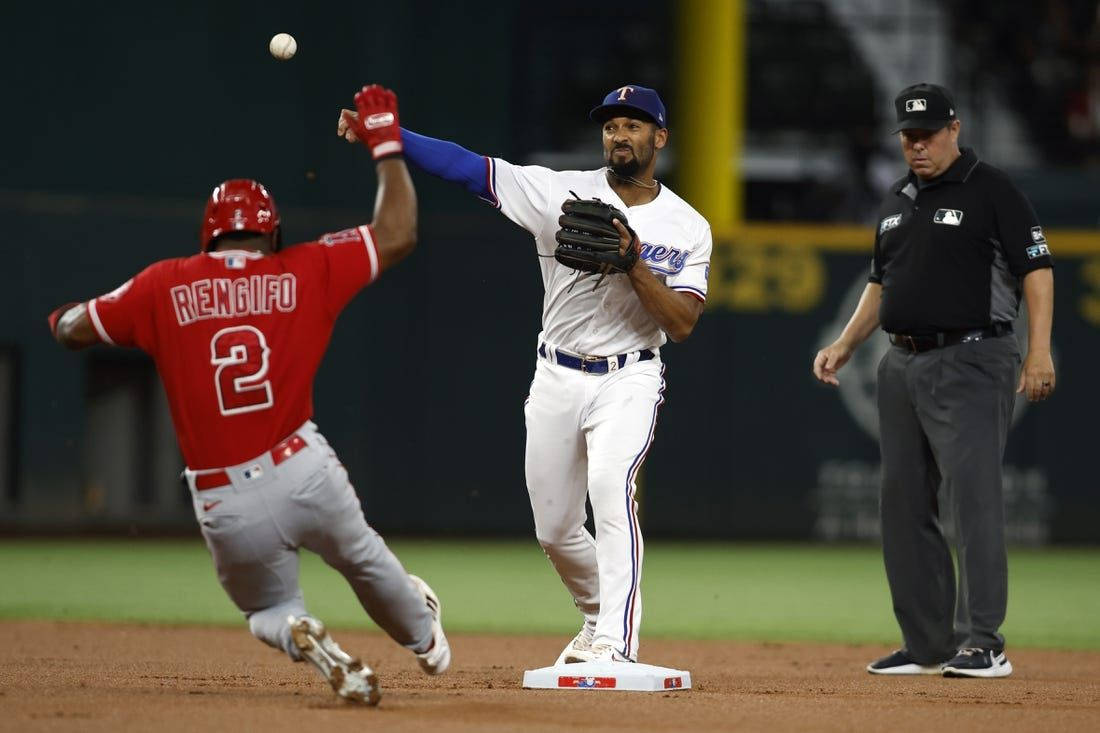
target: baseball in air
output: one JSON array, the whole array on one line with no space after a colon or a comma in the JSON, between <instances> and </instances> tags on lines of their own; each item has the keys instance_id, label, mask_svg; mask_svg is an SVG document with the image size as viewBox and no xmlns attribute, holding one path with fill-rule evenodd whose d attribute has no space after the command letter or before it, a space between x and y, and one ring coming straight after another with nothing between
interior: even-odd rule
<instances>
[{"instance_id":1,"label":"baseball in air","mask_svg":"<svg viewBox=\"0 0 1100 733\"><path fill-rule=\"evenodd\" d=\"M295 55L297 48L297 43L293 36L287 33L279 33L273 36L269 44L269 50L272 56L280 60L288 60Z\"/></svg>"}]
</instances>

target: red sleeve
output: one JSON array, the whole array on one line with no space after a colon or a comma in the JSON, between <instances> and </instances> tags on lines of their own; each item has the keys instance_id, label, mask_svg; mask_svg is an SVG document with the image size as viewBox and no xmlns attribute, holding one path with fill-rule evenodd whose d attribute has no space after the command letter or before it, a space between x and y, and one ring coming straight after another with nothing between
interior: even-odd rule
<instances>
[{"instance_id":1,"label":"red sleeve","mask_svg":"<svg viewBox=\"0 0 1100 733\"><path fill-rule=\"evenodd\" d=\"M147 268L114 290L88 302L88 312L94 327L102 341L108 344L120 346L135 346L147 349L152 331L154 285L156 280L155 265Z\"/></svg>"},{"instance_id":2,"label":"red sleeve","mask_svg":"<svg viewBox=\"0 0 1100 733\"><path fill-rule=\"evenodd\" d=\"M364 225L325 235L319 240L326 263L326 302L329 312L335 317L362 288L376 280L381 271L381 263L370 226Z\"/></svg>"}]
</instances>

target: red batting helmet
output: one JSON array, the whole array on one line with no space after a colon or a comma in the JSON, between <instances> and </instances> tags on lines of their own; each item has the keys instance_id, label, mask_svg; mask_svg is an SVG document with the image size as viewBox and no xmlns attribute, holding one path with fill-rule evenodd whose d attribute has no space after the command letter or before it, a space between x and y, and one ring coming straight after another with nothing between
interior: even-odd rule
<instances>
[{"instance_id":1,"label":"red batting helmet","mask_svg":"<svg viewBox=\"0 0 1100 733\"><path fill-rule=\"evenodd\" d=\"M275 232L274 247L278 249L279 241L278 233L280 222L279 214L273 199L261 183L250 179L232 179L222 183L214 189L206 205L200 236L200 249L204 252L209 250L213 240L223 234L240 231L266 234Z\"/></svg>"}]
</instances>

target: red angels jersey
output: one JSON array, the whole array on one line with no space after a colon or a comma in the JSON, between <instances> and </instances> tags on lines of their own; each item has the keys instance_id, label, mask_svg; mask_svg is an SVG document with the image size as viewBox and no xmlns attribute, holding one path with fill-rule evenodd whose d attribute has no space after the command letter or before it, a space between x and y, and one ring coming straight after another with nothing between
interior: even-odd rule
<instances>
[{"instance_id":1,"label":"red angels jersey","mask_svg":"<svg viewBox=\"0 0 1100 733\"><path fill-rule=\"evenodd\" d=\"M270 449L312 417L312 384L339 313L361 288L379 277L380 261L370 228L362 225L268 255L249 251L221 251L156 262L115 290L88 302L89 317L104 343L141 348L153 357L166 392L181 450L189 468L199 470L239 464Z\"/></svg>"}]
</instances>

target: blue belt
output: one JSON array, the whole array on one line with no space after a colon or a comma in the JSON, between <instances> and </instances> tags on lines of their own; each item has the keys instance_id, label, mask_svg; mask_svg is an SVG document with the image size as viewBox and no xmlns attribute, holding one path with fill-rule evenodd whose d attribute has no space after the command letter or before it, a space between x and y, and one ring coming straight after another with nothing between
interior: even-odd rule
<instances>
[{"instance_id":1,"label":"blue belt","mask_svg":"<svg viewBox=\"0 0 1100 733\"><path fill-rule=\"evenodd\" d=\"M610 361L615 360L618 369L624 367L631 355L627 354L606 357L590 356L579 357L554 348L552 361L559 365L589 374L605 374L609 372ZM652 360L656 355L652 350L644 349L637 352L638 356L637 362ZM538 350L539 356L550 359L549 350L545 343L540 343Z\"/></svg>"}]
</instances>

